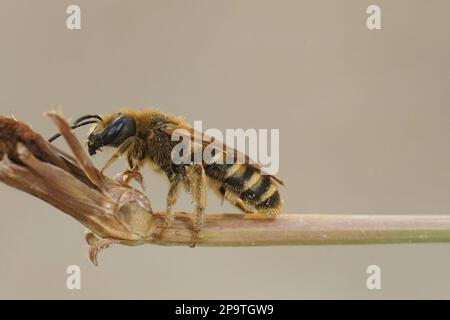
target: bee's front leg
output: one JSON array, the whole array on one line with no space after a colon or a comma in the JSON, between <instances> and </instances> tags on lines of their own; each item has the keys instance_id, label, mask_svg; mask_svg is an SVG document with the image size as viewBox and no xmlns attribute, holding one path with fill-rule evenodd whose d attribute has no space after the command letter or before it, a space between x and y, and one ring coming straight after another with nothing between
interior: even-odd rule
<instances>
[{"instance_id":1,"label":"bee's front leg","mask_svg":"<svg viewBox=\"0 0 450 320\"><path fill-rule=\"evenodd\" d=\"M137 170L133 169L129 169L124 171L117 174L114 178L114 180L124 185L128 185L132 179L139 183L139 184L144 192L145 190L145 186L143 180L142 174Z\"/></svg>"},{"instance_id":2,"label":"bee's front leg","mask_svg":"<svg viewBox=\"0 0 450 320\"><path fill-rule=\"evenodd\" d=\"M133 136L125 140L117 149L113 154L106 162L102 167L100 171L103 174L106 169L108 168L120 157L131 147L136 140L137 139Z\"/></svg>"}]
</instances>

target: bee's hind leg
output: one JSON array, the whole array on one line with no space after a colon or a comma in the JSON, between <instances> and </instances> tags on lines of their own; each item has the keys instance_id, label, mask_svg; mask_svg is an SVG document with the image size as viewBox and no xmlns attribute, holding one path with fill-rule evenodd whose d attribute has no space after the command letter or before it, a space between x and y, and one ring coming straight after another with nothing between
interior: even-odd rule
<instances>
[{"instance_id":1,"label":"bee's hind leg","mask_svg":"<svg viewBox=\"0 0 450 320\"><path fill-rule=\"evenodd\" d=\"M193 222L193 235L192 240L191 247L195 247L197 242L197 238L198 234L203 226L206 203L206 175L203 166L200 164L194 164L188 168L187 172L187 176L189 183L190 189L195 205L195 214Z\"/></svg>"}]
</instances>

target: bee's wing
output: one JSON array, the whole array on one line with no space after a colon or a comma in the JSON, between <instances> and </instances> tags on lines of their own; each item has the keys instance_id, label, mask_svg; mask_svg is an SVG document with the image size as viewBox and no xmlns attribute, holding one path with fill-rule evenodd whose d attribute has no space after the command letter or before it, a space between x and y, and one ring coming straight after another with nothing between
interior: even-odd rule
<instances>
[{"instance_id":1,"label":"bee's wing","mask_svg":"<svg viewBox=\"0 0 450 320\"><path fill-rule=\"evenodd\" d=\"M251 159L248 155L241 152L220 141L216 141L214 138L207 135L202 132L195 130L189 126L174 124L165 124L162 130L167 134L171 135L178 129L184 129L176 131L178 136L183 136L190 139L194 143L199 143L203 145L203 147L212 146L219 150L223 151L223 158L225 159L228 153L235 158L233 159L244 159L245 163L259 171L270 176L275 181L281 185L284 185L284 182L278 177L267 172L261 164Z\"/></svg>"}]
</instances>

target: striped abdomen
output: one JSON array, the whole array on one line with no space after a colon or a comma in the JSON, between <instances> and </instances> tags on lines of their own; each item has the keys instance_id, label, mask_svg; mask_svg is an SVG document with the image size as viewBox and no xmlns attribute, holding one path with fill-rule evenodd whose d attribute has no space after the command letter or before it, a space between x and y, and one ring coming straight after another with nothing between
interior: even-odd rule
<instances>
[{"instance_id":1,"label":"striped abdomen","mask_svg":"<svg viewBox=\"0 0 450 320\"><path fill-rule=\"evenodd\" d=\"M258 169L248 164L212 164L210 165L205 165L205 169L206 175L214 181L213 186L219 194L229 200L235 205L246 212L258 212L267 214L273 216L279 213L282 206L282 202L278 190L278 186L275 180L269 175L262 175Z\"/></svg>"}]
</instances>

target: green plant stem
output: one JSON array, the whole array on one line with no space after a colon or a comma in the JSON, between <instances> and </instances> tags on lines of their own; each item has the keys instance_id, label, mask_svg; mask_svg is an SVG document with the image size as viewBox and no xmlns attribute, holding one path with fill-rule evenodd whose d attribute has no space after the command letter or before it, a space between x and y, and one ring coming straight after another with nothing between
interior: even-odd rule
<instances>
[{"instance_id":1,"label":"green plant stem","mask_svg":"<svg viewBox=\"0 0 450 320\"><path fill-rule=\"evenodd\" d=\"M446 215L341 215L319 214L283 214L274 220L269 220L260 215L224 214L208 214L206 220L205 227L200 234L197 245L202 246L257 246L280 245L327 245L360 244L415 243L438 242L450 242L450 216ZM180 213L177 217L176 223L166 231L162 240L153 242L164 245L174 245L189 244L191 237L190 219L189 215Z\"/></svg>"}]
</instances>

